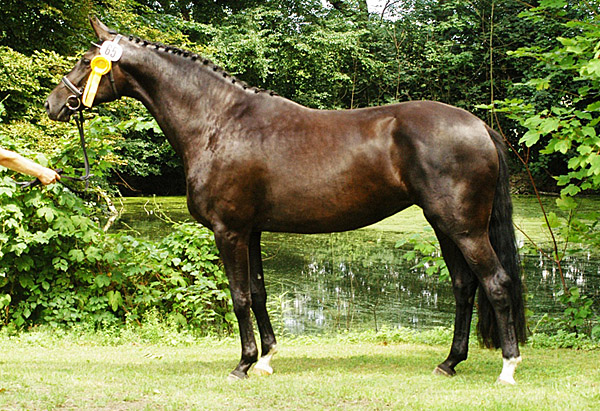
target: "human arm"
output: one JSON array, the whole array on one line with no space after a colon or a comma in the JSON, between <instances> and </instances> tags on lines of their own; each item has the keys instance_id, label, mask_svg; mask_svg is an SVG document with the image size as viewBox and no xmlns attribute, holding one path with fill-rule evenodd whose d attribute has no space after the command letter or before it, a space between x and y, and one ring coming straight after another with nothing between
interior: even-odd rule
<instances>
[{"instance_id":1,"label":"human arm","mask_svg":"<svg viewBox=\"0 0 600 411\"><path fill-rule=\"evenodd\" d=\"M53 183L60 179L60 175L54 171L22 156L17 153L1 148L0 149L0 165L15 171L33 176L37 178L45 185Z\"/></svg>"}]
</instances>

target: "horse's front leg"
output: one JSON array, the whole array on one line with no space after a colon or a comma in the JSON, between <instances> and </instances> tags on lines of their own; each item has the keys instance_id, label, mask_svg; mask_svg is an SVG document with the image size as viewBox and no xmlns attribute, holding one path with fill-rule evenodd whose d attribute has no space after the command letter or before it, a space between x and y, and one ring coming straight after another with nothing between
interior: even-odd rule
<instances>
[{"instance_id":1,"label":"horse's front leg","mask_svg":"<svg viewBox=\"0 0 600 411\"><path fill-rule=\"evenodd\" d=\"M270 363L273 356L277 351L276 340L266 307L266 300L267 296L265 288L262 261L260 241L261 232L253 232L250 238L249 250L252 308L259 329L261 340L261 356L257 363L253 369L253 373L260 375L269 375L274 373Z\"/></svg>"},{"instance_id":2,"label":"horse's front leg","mask_svg":"<svg viewBox=\"0 0 600 411\"><path fill-rule=\"evenodd\" d=\"M228 279L235 313L238 321L242 348L241 360L227 378L231 380L243 379L247 377L247 373L251 366L257 361L258 353L253 330L250 313L252 302L249 269L249 233L246 234L216 226L214 231L216 243L222 259Z\"/></svg>"}]
</instances>

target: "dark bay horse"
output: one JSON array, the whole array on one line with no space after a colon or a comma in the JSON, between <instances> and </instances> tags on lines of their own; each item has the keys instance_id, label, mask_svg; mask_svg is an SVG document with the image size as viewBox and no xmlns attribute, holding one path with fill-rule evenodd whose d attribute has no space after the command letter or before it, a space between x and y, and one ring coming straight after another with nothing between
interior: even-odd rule
<instances>
[{"instance_id":1,"label":"dark bay horse","mask_svg":"<svg viewBox=\"0 0 600 411\"><path fill-rule=\"evenodd\" d=\"M251 88L196 54L132 37L122 37L94 18L91 25L100 41L118 44L123 54L111 63L110 74L101 77L93 105L127 96L140 100L153 115L183 162L186 176L188 209L197 221L213 230L228 279L240 332L242 351L241 359L229 378L245 378L253 363L256 373L271 374L270 360L276 351L276 341L267 312L260 244L261 232L323 233L349 230L369 225L415 204L420 206L435 231L451 275L456 304L454 338L448 358L434 369L437 374L454 375L456 365L466 359L475 292L479 288L479 337L487 347L501 347L504 364L498 381L513 384L515 368L520 361L519 343L526 338L519 262L512 223L512 206L508 188L508 175L501 137L478 118L461 109L432 101L416 101L371 108L333 111L309 109L269 92ZM91 72L90 61L102 52L95 44L47 98L47 113L53 120L68 121ZM255 341L250 311L254 311L261 339L261 358Z\"/></svg>"}]
</instances>

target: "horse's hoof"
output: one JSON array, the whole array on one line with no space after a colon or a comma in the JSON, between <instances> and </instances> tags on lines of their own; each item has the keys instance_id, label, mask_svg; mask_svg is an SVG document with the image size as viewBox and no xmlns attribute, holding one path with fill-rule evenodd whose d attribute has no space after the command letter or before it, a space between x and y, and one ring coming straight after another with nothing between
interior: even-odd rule
<instances>
[{"instance_id":1,"label":"horse's hoof","mask_svg":"<svg viewBox=\"0 0 600 411\"><path fill-rule=\"evenodd\" d=\"M227 378L227 382L232 383L246 379L248 376L239 372L233 371L233 372L229 374Z\"/></svg>"},{"instance_id":2,"label":"horse's hoof","mask_svg":"<svg viewBox=\"0 0 600 411\"><path fill-rule=\"evenodd\" d=\"M268 376L273 374L273 368L270 366L266 364L257 363L253 368L251 371L252 374L259 376Z\"/></svg>"},{"instance_id":3,"label":"horse's hoof","mask_svg":"<svg viewBox=\"0 0 600 411\"><path fill-rule=\"evenodd\" d=\"M517 383L516 382L513 377L512 379L498 378L496 382L496 384L500 385L513 386Z\"/></svg>"},{"instance_id":4,"label":"horse's hoof","mask_svg":"<svg viewBox=\"0 0 600 411\"><path fill-rule=\"evenodd\" d=\"M433 374L448 377L452 377L457 374L456 373L455 371L449 368L444 367L440 366L438 366L433 370Z\"/></svg>"},{"instance_id":5,"label":"horse's hoof","mask_svg":"<svg viewBox=\"0 0 600 411\"><path fill-rule=\"evenodd\" d=\"M273 369L270 364L273 357L278 351L276 346L273 346L266 355L262 356L250 371L252 374L260 376L268 376L273 374Z\"/></svg>"},{"instance_id":6,"label":"horse's hoof","mask_svg":"<svg viewBox=\"0 0 600 411\"><path fill-rule=\"evenodd\" d=\"M520 356L519 357L507 359L503 357L503 367L502 371L497 380L497 384L508 385L515 385L514 375L516 367L522 360Z\"/></svg>"}]
</instances>

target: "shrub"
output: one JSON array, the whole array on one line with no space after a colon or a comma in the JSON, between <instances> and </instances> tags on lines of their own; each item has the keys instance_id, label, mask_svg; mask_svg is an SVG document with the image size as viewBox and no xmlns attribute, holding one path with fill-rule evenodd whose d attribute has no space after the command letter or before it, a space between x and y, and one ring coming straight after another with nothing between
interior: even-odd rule
<instances>
[{"instance_id":1,"label":"shrub","mask_svg":"<svg viewBox=\"0 0 600 411\"><path fill-rule=\"evenodd\" d=\"M59 185L39 189L19 190L8 176L0 179L0 256L2 263L0 270L0 323L20 328L40 324L71 326L84 321L98 327L122 324L128 321L139 322L151 310L177 324L201 329L203 333L230 332L234 319L226 278L218 261L218 255L212 235L207 229L194 224L175 224L173 233L158 243L140 240L129 236L105 234L98 226L85 202Z\"/></svg>"}]
</instances>

